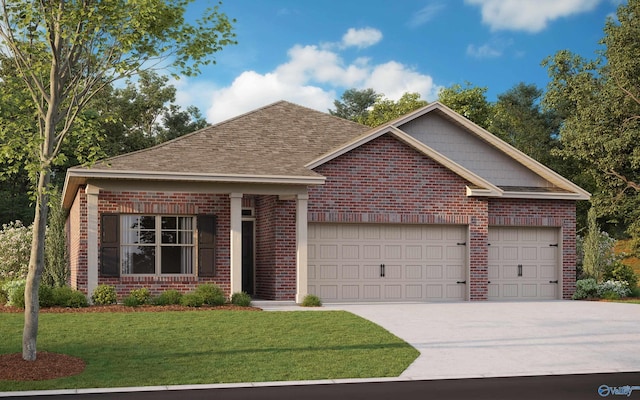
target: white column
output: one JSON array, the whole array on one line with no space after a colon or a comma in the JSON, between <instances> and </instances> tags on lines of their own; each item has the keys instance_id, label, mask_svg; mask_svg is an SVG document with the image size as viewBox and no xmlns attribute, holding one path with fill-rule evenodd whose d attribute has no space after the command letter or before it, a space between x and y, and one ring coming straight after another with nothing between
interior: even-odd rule
<instances>
[{"instance_id":1,"label":"white column","mask_svg":"<svg viewBox=\"0 0 640 400\"><path fill-rule=\"evenodd\" d=\"M309 197L308 194L299 194L297 197L296 224L297 240L297 247L296 251L297 255L296 282L296 286L297 290L296 295L296 302L300 304L308 293L308 239L308 201Z\"/></svg>"},{"instance_id":2,"label":"white column","mask_svg":"<svg viewBox=\"0 0 640 400\"><path fill-rule=\"evenodd\" d=\"M85 192L87 197L87 269L87 292L89 299L98 285L98 239L99 235L98 228L98 222L99 218L98 213L98 200L99 188L92 185L87 185Z\"/></svg>"},{"instance_id":3,"label":"white column","mask_svg":"<svg viewBox=\"0 0 640 400\"><path fill-rule=\"evenodd\" d=\"M229 195L230 199L230 282L231 294L242 291L242 201L243 193L232 193Z\"/></svg>"}]
</instances>

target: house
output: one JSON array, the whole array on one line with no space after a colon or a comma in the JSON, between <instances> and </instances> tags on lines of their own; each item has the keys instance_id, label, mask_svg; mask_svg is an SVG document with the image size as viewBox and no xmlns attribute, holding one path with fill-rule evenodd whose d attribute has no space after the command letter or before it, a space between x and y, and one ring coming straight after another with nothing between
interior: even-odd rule
<instances>
[{"instance_id":1,"label":"house","mask_svg":"<svg viewBox=\"0 0 640 400\"><path fill-rule=\"evenodd\" d=\"M121 297L134 288L146 287L155 293L171 288L187 291L204 282L215 282L229 294L243 290L260 299L301 301L306 294L318 294L325 302L569 299L575 288L576 238L575 202L591 197L587 192L438 102L374 129L290 103L281 101L151 148L97 162L89 167L76 166L67 172L62 202L69 215L67 220L72 286L90 294L98 284L113 284Z\"/></svg>"}]
</instances>

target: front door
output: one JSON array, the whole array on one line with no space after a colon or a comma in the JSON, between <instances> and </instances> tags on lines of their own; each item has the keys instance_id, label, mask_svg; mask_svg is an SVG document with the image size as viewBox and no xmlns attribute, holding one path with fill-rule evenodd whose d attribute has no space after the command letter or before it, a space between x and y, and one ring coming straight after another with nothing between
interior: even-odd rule
<instances>
[{"instance_id":1,"label":"front door","mask_svg":"<svg viewBox=\"0 0 640 400\"><path fill-rule=\"evenodd\" d=\"M242 221L242 290L250 295L254 295L254 221L248 220Z\"/></svg>"}]
</instances>

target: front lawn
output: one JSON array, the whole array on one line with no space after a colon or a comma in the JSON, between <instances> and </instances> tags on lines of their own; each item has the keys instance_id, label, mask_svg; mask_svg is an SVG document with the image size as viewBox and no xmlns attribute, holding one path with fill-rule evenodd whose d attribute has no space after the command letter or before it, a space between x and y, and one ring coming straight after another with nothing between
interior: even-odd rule
<instances>
[{"instance_id":1,"label":"front lawn","mask_svg":"<svg viewBox=\"0 0 640 400\"><path fill-rule=\"evenodd\" d=\"M114 387L245 382L398 376L419 355L418 351L380 327L355 315L343 311L254 312L214 311L41 314L37 350L71 355L83 359L87 365L84 372L76 376L46 381L18 382L0 380L0 391L101 387ZM23 314L0 314L0 354L21 352Z\"/></svg>"}]
</instances>

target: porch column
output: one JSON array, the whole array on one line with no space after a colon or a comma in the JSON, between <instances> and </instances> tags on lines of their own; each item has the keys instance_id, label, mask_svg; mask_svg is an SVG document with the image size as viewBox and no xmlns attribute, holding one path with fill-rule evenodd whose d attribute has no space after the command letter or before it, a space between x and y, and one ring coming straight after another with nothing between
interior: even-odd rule
<instances>
[{"instance_id":1,"label":"porch column","mask_svg":"<svg viewBox=\"0 0 640 400\"><path fill-rule=\"evenodd\" d=\"M87 185L85 192L87 199L87 284L86 288L89 299L98 285L98 237L99 233L98 224L98 200L99 188L93 185ZM79 287L76 289L84 289Z\"/></svg>"},{"instance_id":2,"label":"porch column","mask_svg":"<svg viewBox=\"0 0 640 400\"><path fill-rule=\"evenodd\" d=\"M308 235L308 194L297 194L296 227L297 238L296 245L297 262L296 273L296 302L300 304L308 293L308 243L307 239Z\"/></svg>"},{"instance_id":3,"label":"porch column","mask_svg":"<svg viewBox=\"0 0 640 400\"><path fill-rule=\"evenodd\" d=\"M232 193L229 195L230 199L230 295L234 293L242 291L242 201L243 193Z\"/></svg>"}]
</instances>

